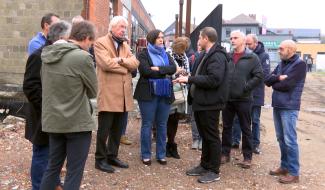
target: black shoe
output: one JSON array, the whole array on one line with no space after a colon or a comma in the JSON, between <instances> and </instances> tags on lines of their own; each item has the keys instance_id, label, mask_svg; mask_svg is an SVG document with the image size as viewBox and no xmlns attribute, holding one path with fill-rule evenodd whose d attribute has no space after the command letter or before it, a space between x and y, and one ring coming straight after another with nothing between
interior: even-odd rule
<instances>
[{"instance_id":1,"label":"black shoe","mask_svg":"<svg viewBox=\"0 0 325 190\"><path fill-rule=\"evenodd\" d=\"M187 171L186 170L186 175L191 176L200 176L208 172L208 170L207 170L200 165L198 166L197 166Z\"/></svg>"},{"instance_id":2,"label":"black shoe","mask_svg":"<svg viewBox=\"0 0 325 190\"><path fill-rule=\"evenodd\" d=\"M114 159L109 159L108 158L107 163L117 167L124 168L129 168L128 164L124 162L123 162L117 158L112 158Z\"/></svg>"},{"instance_id":3,"label":"black shoe","mask_svg":"<svg viewBox=\"0 0 325 190\"><path fill-rule=\"evenodd\" d=\"M109 173L114 173L115 169L107 163L104 161L95 161L95 168L101 171Z\"/></svg>"},{"instance_id":4,"label":"black shoe","mask_svg":"<svg viewBox=\"0 0 325 190\"><path fill-rule=\"evenodd\" d=\"M151 164L151 160L149 159L150 160L146 160L142 159L142 163L145 165L150 166Z\"/></svg>"},{"instance_id":5,"label":"black shoe","mask_svg":"<svg viewBox=\"0 0 325 190\"><path fill-rule=\"evenodd\" d=\"M253 153L258 154L262 153L261 152L260 148L258 146L253 149Z\"/></svg>"},{"instance_id":6,"label":"black shoe","mask_svg":"<svg viewBox=\"0 0 325 190\"><path fill-rule=\"evenodd\" d=\"M239 144L235 143L233 143L232 146L233 149L239 149Z\"/></svg>"},{"instance_id":7,"label":"black shoe","mask_svg":"<svg viewBox=\"0 0 325 190\"><path fill-rule=\"evenodd\" d=\"M172 157L171 151L172 147L170 142L169 144L167 141L166 148L166 157Z\"/></svg>"},{"instance_id":8,"label":"black shoe","mask_svg":"<svg viewBox=\"0 0 325 190\"><path fill-rule=\"evenodd\" d=\"M170 151L171 156L176 159L180 159L180 156L177 150L177 144L175 143L173 143L169 146L171 146Z\"/></svg>"},{"instance_id":9,"label":"black shoe","mask_svg":"<svg viewBox=\"0 0 325 190\"><path fill-rule=\"evenodd\" d=\"M167 163L166 159L157 159L158 163L162 165L167 165Z\"/></svg>"},{"instance_id":10,"label":"black shoe","mask_svg":"<svg viewBox=\"0 0 325 190\"><path fill-rule=\"evenodd\" d=\"M198 182L203 183L209 183L213 182L221 180L220 179L220 178L219 174L218 174L214 172L208 171L208 172L201 176L198 180Z\"/></svg>"}]
</instances>

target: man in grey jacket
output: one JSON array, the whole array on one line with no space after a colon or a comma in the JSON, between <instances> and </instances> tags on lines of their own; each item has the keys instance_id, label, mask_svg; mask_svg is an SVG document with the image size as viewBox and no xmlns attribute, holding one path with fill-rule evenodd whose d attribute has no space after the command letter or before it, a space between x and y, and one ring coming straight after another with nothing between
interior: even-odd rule
<instances>
[{"instance_id":1,"label":"man in grey jacket","mask_svg":"<svg viewBox=\"0 0 325 190\"><path fill-rule=\"evenodd\" d=\"M95 39L95 28L93 24L85 21L73 25L68 42L64 40L57 40L54 44L44 48L41 56L43 64L41 69L42 83L42 131L49 133L49 160L48 167L43 177L40 190L45 190L54 189L55 185L55 179L59 176L66 157L67 159L67 172L63 187L63 189L78 190L80 186L83 174L85 164L88 154L91 141L91 131L95 129L95 124L91 115L91 110L89 102L89 98L95 98L97 93L97 83L96 74L93 65L93 60L91 56L87 51Z\"/></svg>"}]
</instances>

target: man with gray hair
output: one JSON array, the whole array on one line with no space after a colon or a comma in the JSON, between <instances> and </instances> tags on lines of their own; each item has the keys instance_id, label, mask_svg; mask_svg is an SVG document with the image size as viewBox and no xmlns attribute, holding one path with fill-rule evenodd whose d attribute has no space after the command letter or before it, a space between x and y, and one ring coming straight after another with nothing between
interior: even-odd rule
<instances>
[{"instance_id":1,"label":"man with gray hair","mask_svg":"<svg viewBox=\"0 0 325 190\"><path fill-rule=\"evenodd\" d=\"M252 145L251 122L252 91L263 79L263 73L259 59L252 51L247 48L245 42L245 34L238 30L231 32L230 39L233 50L230 54L231 58L230 63L231 64L230 71L230 77L229 86L231 86L229 94L229 98L226 106L222 113L223 122L222 143L222 152L221 163L225 163L230 161L230 155L232 139L232 128L235 115L239 116L238 117L243 136L242 141L242 149L244 160L238 164L243 168L250 168L252 159Z\"/></svg>"},{"instance_id":2,"label":"man with gray hair","mask_svg":"<svg viewBox=\"0 0 325 190\"><path fill-rule=\"evenodd\" d=\"M31 170L32 190L38 190L44 173L48 163L49 149L49 142L48 134L42 131L41 119L42 101L42 86L40 74L42 62L41 58L41 54L44 47L53 43L61 39L67 39L70 34L71 26L70 24L64 21L59 22L54 24L50 27L48 32L47 41L44 46L38 49L28 57L26 68L24 76L23 86L23 90L29 102L28 108L30 109L26 118L25 138L29 140L33 145L33 152L32 157ZM60 180L61 179L57 178L57 185L60 184ZM60 185L56 188L60 190Z\"/></svg>"},{"instance_id":3,"label":"man with gray hair","mask_svg":"<svg viewBox=\"0 0 325 190\"><path fill-rule=\"evenodd\" d=\"M263 81L261 81L256 88L252 91L253 97L251 116L252 122L252 137L253 153L258 154L260 153L260 122L261 108L264 104L265 88ZM248 34L246 37L246 46L258 56L263 70L263 74L265 78L270 72L270 63L269 56L267 52L265 52L264 44L258 40L257 36L254 34ZM238 122L234 122L237 123L233 125L233 141L234 139L233 145L235 144L239 144L239 143L241 136L241 132L240 127Z\"/></svg>"},{"instance_id":4,"label":"man with gray hair","mask_svg":"<svg viewBox=\"0 0 325 190\"><path fill-rule=\"evenodd\" d=\"M41 186L41 190L47 190L54 189L55 184L54 179L58 178L65 160L68 160L66 165L67 171L64 182L63 189L76 190L80 188L83 173L91 142L91 138L92 132L96 127L91 114L91 107L89 103L89 98L95 98L97 93L97 81L92 59L91 55L87 51L95 39L95 26L88 21L82 21L72 26L69 41L63 40L57 40L54 44L44 48L41 56L43 64L41 69L42 81L42 131L49 133L49 159L48 166L42 180Z\"/></svg>"},{"instance_id":5,"label":"man with gray hair","mask_svg":"<svg viewBox=\"0 0 325 190\"><path fill-rule=\"evenodd\" d=\"M95 168L108 173L112 173L116 170L110 165L112 165L122 168L129 168L128 164L118 159L118 152L122 133L123 121L128 111L132 111L134 106L133 101L132 77L131 72L137 69L139 63L135 56L131 52L126 40L125 36L128 23L124 17L120 16L115 16L110 22L109 27L109 31L107 35L100 38L95 42L94 47L96 59L96 65L99 90L97 99L98 109L98 126L95 159Z\"/></svg>"}]
</instances>

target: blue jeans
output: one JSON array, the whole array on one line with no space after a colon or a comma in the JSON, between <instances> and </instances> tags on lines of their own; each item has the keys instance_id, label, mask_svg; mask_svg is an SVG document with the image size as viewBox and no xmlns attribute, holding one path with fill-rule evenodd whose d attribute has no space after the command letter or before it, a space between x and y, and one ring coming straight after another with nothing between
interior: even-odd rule
<instances>
[{"instance_id":1,"label":"blue jeans","mask_svg":"<svg viewBox=\"0 0 325 190\"><path fill-rule=\"evenodd\" d=\"M299 150L297 142L296 123L299 111L297 110L290 110L286 109L274 108L273 111L273 115L276 134L277 140L279 144L281 153L281 168L288 170L291 175L295 176L299 176Z\"/></svg>"},{"instance_id":2,"label":"blue jeans","mask_svg":"<svg viewBox=\"0 0 325 190\"><path fill-rule=\"evenodd\" d=\"M261 110L261 106L254 106L253 105L251 114L252 122L252 142L253 148L258 147L260 144L260 120ZM233 144L240 144L241 136L241 130L239 122L237 115L236 115L233 123L232 140Z\"/></svg>"},{"instance_id":3,"label":"blue jeans","mask_svg":"<svg viewBox=\"0 0 325 190\"><path fill-rule=\"evenodd\" d=\"M128 112L125 112L127 113L123 115L122 122L122 135L125 135L128 121Z\"/></svg>"},{"instance_id":4,"label":"blue jeans","mask_svg":"<svg viewBox=\"0 0 325 190\"><path fill-rule=\"evenodd\" d=\"M39 190L40 188L41 181L44 173L46 169L48 164L49 152L49 146L47 145L42 146L38 145L33 145L33 150L31 166L31 174L32 190Z\"/></svg>"},{"instance_id":5,"label":"blue jeans","mask_svg":"<svg viewBox=\"0 0 325 190\"><path fill-rule=\"evenodd\" d=\"M197 127L194 116L194 111L192 110L192 106L188 106L189 110L189 113L191 113L191 124L192 138L193 142L195 140L202 140L197 128Z\"/></svg>"},{"instance_id":6,"label":"blue jeans","mask_svg":"<svg viewBox=\"0 0 325 190\"><path fill-rule=\"evenodd\" d=\"M167 125L167 121L169 116L170 106L167 102L165 98L154 96L151 101L138 101L142 119L141 132L141 159L151 159L151 136L153 123L155 120L156 131L157 135L156 144L156 159L164 159L166 155L166 145Z\"/></svg>"}]
</instances>

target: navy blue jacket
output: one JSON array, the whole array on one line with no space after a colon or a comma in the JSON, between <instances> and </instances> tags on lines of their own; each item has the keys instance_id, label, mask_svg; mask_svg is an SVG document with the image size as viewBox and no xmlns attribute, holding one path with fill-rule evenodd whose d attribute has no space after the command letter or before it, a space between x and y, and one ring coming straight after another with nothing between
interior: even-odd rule
<instances>
[{"instance_id":1,"label":"navy blue jacket","mask_svg":"<svg viewBox=\"0 0 325 190\"><path fill-rule=\"evenodd\" d=\"M306 63L300 59L298 55L293 55L290 59L285 61L281 61L272 73L266 78L265 83L268 86L272 86L273 90L272 99L272 107L277 108L295 110L300 110L301 97L305 81L306 75ZM287 75L288 77L284 80L280 81L279 78L280 75Z\"/></svg>"},{"instance_id":2,"label":"navy blue jacket","mask_svg":"<svg viewBox=\"0 0 325 190\"><path fill-rule=\"evenodd\" d=\"M264 45L262 42L258 42L258 45L253 52L259 57L261 65L263 70L264 78L269 75L270 71L270 61L268 53L265 52ZM253 106L264 106L265 86L262 80L258 85L253 91L252 93L253 95Z\"/></svg>"},{"instance_id":3,"label":"navy blue jacket","mask_svg":"<svg viewBox=\"0 0 325 190\"><path fill-rule=\"evenodd\" d=\"M252 91L263 79L263 73L259 59L256 54L251 51L246 47L244 54L239 59L237 63L233 63L233 54L231 54L230 66L229 71L230 78L229 85L230 88L229 101L252 101Z\"/></svg>"}]
</instances>

